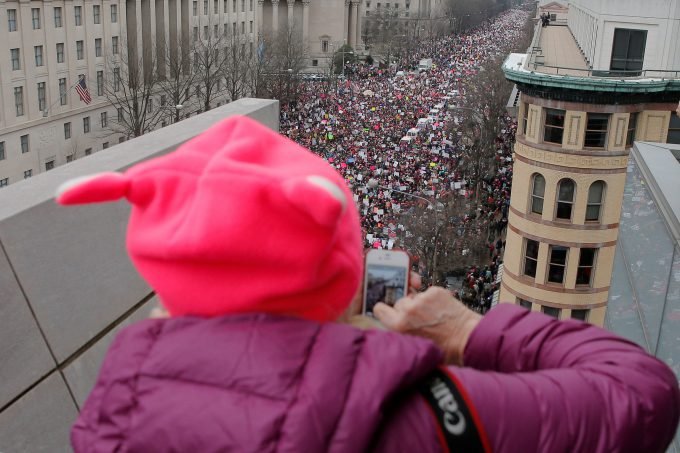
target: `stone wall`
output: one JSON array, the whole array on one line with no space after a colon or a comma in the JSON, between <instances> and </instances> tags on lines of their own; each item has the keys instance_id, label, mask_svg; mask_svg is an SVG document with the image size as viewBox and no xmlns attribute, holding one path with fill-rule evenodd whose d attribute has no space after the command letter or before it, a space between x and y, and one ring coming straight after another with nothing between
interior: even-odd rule
<instances>
[{"instance_id":1,"label":"stone wall","mask_svg":"<svg viewBox=\"0 0 680 453\"><path fill-rule=\"evenodd\" d=\"M0 453L52 451L69 451L69 429L91 388L108 345L120 328L146 316L156 303L153 292L134 270L124 250L125 234L129 205L125 202L65 208L54 204L53 197L58 186L66 180L99 172L123 170L141 161L167 153L225 117L240 114L249 116L278 131L278 101L243 99L127 142L0 190Z\"/></svg>"}]
</instances>

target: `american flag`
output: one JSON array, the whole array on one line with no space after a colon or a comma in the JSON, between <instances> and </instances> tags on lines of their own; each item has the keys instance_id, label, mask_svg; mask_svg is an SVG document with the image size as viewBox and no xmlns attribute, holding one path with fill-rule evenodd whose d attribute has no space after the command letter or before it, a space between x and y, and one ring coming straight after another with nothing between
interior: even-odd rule
<instances>
[{"instance_id":1,"label":"american flag","mask_svg":"<svg viewBox=\"0 0 680 453\"><path fill-rule=\"evenodd\" d=\"M85 78L81 77L78 83L75 88L75 89L79 95L80 99L87 104L90 104L92 100L91 96L88 89L86 85Z\"/></svg>"}]
</instances>

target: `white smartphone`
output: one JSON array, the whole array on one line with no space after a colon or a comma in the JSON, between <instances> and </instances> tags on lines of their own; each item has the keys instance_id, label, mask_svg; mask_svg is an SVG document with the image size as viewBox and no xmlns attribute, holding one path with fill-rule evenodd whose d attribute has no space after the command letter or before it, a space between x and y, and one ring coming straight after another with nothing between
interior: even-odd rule
<instances>
[{"instance_id":1,"label":"white smartphone","mask_svg":"<svg viewBox=\"0 0 680 453\"><path fill-rule=\"evenodd\" d=\"M410 265L410 258L407 252L372 249L365 256L365 269L363 293L363 314L372 316L374 307L379 301L391 305L407 294Z\"/></svg>"}]
</instances>

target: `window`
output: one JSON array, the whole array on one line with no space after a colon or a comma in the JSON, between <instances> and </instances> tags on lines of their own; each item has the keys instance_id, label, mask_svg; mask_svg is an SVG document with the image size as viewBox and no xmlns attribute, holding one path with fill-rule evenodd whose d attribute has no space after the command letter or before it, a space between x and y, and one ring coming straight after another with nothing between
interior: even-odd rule
<instances>
[{"instance_id":1,"label":"window","mask_svg":"<svg viewBox=\"0 0 680 453\"><path fill-rule=\"evenodd\" d=\"M249 11L252 12L253 10L253 0L249 0Z\"/></svg>"},{"instance_id":2,"label":"window","mask_svg":"<svg viewBox=\"0 0 680 453\"><path fill-rule=\"evenodd\" d=\"M120 75L120 68L114 68L113 70L114 84L114 92L118 92L120 89L121 78Z\"/></svg>"},{"instance_id":3,"label":"window","mask_svg":"<svg viewBox=\"0 0 680 453\"><path fill-rule=\"evenodd\" d=\"M523 103L524 108L523 109L523 113L521 127L521 133L525 136L527 132L528 120L529 104L527 103Z\"/></svg>"},{"instance_id":4,"label":"window","mask_svg":"<svg viewBox=\"0 0 680 453\"><path fill-rule=\"evenodd\" d=\"M3 178L1 179L0 180L0 188L2 187L6 187L8 184L8 178Z\"/></svg>"},{"instance_id":5,"label":"window","mask_svg":"<svg viewBox=\"0 0 680 453\"><path fill-rule=\"evenodd\" d=\"M321 41L322 52L327 53L329 49L329 41L326 39L325 39Z\"/></svg>"},{"instance_id":6,"label":"window","mask_svg":"<svg viewBox=\"0 0 680 453\"><path fill-rule=\"evenodd\" d=\"M104 80L103 71L97 71L96 77L97 87L97 95L99 96L103 96L104 94Z\"/></svg>"},{"instance_id":7,"label":"window","mask_svg":"<svg viewBox=\"0 0 680 453\"><path fill-rule=\"evenodd\" d=\"M119 52L119 40L118 36L113 36L112 39L112 53L113 55L117 55Z\"/></svg>"},{"instance_id":8,"label":"window","mask_svg":"<svg viewBox=\"0 0 680 453\"><path fill-rule=\"evenodd\" d=\"M96 38L95 41L95 56L97 57L101 57L102 55L102 39L100 38Z\"/></svg>"},{"instance_id":9,"label":"window","mask_svg":"<svg viewBox=\"0 0 680 453\"><path fill-rule=\"evenodd\" d=\"M60 7L55 7L53 8L54 12L54 24L55 28L60 28L63 26L62 19L62 8Z\"/></svg>"},{"instance_id":10,"label":"window","mask_svg":"<svg viewBox=\"0 0 680 453\"><path fill-rule=\"evenodd\" d=\"M576 279L576 285L582 285L589 286L592 284L593 270L597 249L593 248L582 248L580 251L579 261Z\"/></svg>"},{"instance_id":11,"label":"window","mask_svg":"<svg viewBox=\"0 0 680 453\"><path fill-rule=\"evenodd\" d=\"M630 113L627 132L626 145L627 148L632 147L634 142L635 138L636 129L639 112Z\"/></svg>"},{"instance_id":12,"label":"window","mask_svg":"<svg viewBox=\"0 0 680 453\"><path fill-rule=\"evenodd\" d=\"M153 112L153 98L149 98L148 101L146 110L149 114Z\"/></svg>"},{"instance_id":13,"label":"window","mask_svg":"<svg viewBox=\"0 0 680 453\"><path fill-rule=\"evenodd\" d=\"M111 22L113 23L117 23L118 19L118 14L117 5L111 5L110 14L111 12Z\"/></svg>"},{"instance_id":14,"label":"window","mask_svg":"<svg viewBox=\"0 0 680 453\"><path fill-rule=\"evenodd\" d=\"M590 185L589 189L585 221L596 222L600 220L601 210L603 200L604 196L605 184L603 181L597 181Z\"/></svg>"},{"instance_id":15,"label":"window","mask_svg":"<svg viewBox=\"0 0 680 453\"><path fill-rule=\"evenodd\" d=\"M567 259L568 252L568 248L560 246L550 246L548 274L548 282L562 284L564 283L564 279Z\"/></svg>"},{"instance_id":16,"label":"window","mask_svg":"<svg viewBox=\"0 0 680 453\"><path fill-rule=\"evenodd\" d=\"M43 66L43 46L39 45L41 46L34 46L34 50L35 62L36 67L39 67Z\"/></svg>"},{"instance_id":17,"label":"window","mask_svg":"<svg viewBox=\"0 0 680 453\"><path fill-rule=\"evenodd\" d=\"M206 39L206 41L209 37L209 28L207 25L203 27L203 39Z\"/></svg>"},{"instance_id":18,"label":"window","mask_svg":"<svg viewBox=\"0 0 680 453\"><path fill-rule=\"evenodd\" d=\"M28 179L28 178L32 177L32 169L29 169L24 171L24 179Z\"/></svg>"},{"instance_id":19,"label":"window","mask_svg":"<svg viewBox=\"0 0 680 453\"><path fill-rule=\"evenodd\" d=\"M561 145L562 144L565 116L565 110L547 109L546 111L544 133L544 142L552 143Z\"/></svg>"},{"instance_id":20,"label":"window","mask_svg":"<svg viewBox=\"0 0 680 453\"><path fill-rule=\"evenodd\" d=\"M45 162L45 170L48 171L54 169L55 165L55 161L54 160L50 160Z\"/></svg>"},{"instance_id":21,"label":"window","mask_svg":"<svg viewBox=\"0 0 680 453\"><path fill-rule=\"evenodd\" d=\"M233 24L232 22L232 35L235 36L237 35L237 25L235 21Z\"/></svg>"},{"instance_id":22,"label":"window","mask_svg":"<svg viewBox=\"0 0 680 453\"><path fill-rule=\"evenodd\" d=\"M621 29L617 28L614 32L613 47L610 68L611 71L631 71L622 75L640 75L643 65L646 43L647 31L643 30Z\"/></svg>"},{"instance_id":23,"label":"window","mask_svg":"<svg viewBox=\"0 0 680 453\"><path fill-rule=\"evenodd\" d=\"M84 151L85 156L87 156L91 155L92 151L92 149L90 148L86 148Z\"/></svg>"},{"instance_id":24,"label":"window","mask_svg":"<svg viewBox=\"0 0 680 453\"><path fill-rule=\"evenodd\" d=\"M526 300L518 298L518 303L521 307L531 311L532 307L532 303Z\"/></svg>"},{"instance_id":25,"label":"window","mask_svg":"<svg viewBox=\"0 0 680 453\"><path fill-rule=\"evenodd\" d=\"M575 184L573 180L569 179L563 179L558 183L557 198L557 206L556 219L571 220L575 188Z\"/></svg>"},{"instance_id":26,"label":"window","mask_svg":"<svg viewBox=\"0 0 680 453\"><path fill-rule=\"evenodd\" d=\"M3 141L1 142L0 143L0 160L5 160L6 156L5 155L5 142Z\"/></svg>"},{"instance_id":27,"label":"window","mask_svg":"<svg viewBox=\"0 0 680 453\"><path fill-rule=\"evenodd\" d=\"M64 63L64 43L57 43L56 46L56 53L57 63Z\"/></svg>"},{"instance_id":28,"label":"window","mask_svg":"<svg viewBox=\"0 0 680 453\"><path fill-rule=\"evenodd\" d=\"M118 107L117 110L117 121L119 122L123 120L124 118L124 112L122 107Z\"/></svg>"},{"instance_id":29,"label":"window","mask_svg":"<svg viewBox=\"0 0 680 453\"><path fill-rule=\"evenodd\" d=\"M108 122L107 113L108 112L101 112L100 115L100 119L101 127L103 128L107 127Z\"/></svg>"},{"instance_id":30,"label":"window","mask_svg":"<svg viewBox=\"0 0 680 453\"><path fill-rule=\"evenodd\" d=\"M125 138L126 137L123 136L119 137L118 142L118 143L122 143L125 142Z\"/></svg>"},{"instance_id":31,"label":"window","mask_svg":"<svg viewBox=\"0 0 680 453\"><path fill-rule=\"evenodd\" d=\"M80 41L76 41L76 46L77 60L82 60L84 57L84 45L82 40L78 40Z\"/></svg>"},{"instance_id":32,"label":"window","mask_svg":"<svg viewBox=\"0 0 680 453\"><path fill-rule=\"evenodd\" d=\"M72 154L70 154L66 156L66 162L69 163L73 161L74 155Z\"/></svg>"},{"instance_id":33,"label":"window","mask_svg":"<svg viewBox=\"0 0 680 453\"><path fill-rule=\"evenodd\" d=\"M74 6L74 10L75 24L77 26L81 26L82 24L82 7L80 6Z\"/></svg>"},{"instance_id":34,"label":"window","mask_svg":"<svg viewBox=\"0 0 680 453\"><path fill-rule=\"evenodd\" d=\"M583 321L587 321L588 315L590 310L588 309L572 309L571 312L571 318L574 319Z\"/></svg>"},{"instance_id":35,"label":"window","mask_svg":"<svg viewBox=\"0 0 680 453\"><path fill-rule=\"evenodd\" d=\"M23 155L23 153L27 153L30 151L29 142L29 135L22 135L20 138L21 151Z\"/></svg>"},{"instance_id":36,"label":"window","mask_svg":"<svg viewBox=\"0 0 680 453\"><path fill-rule=\"evenodd\" d=\"M245 10L245 0L241 0L241 12L245 12L246 8Z\"/></svg>"},{"instance_id":37,"label":"window","mask_svg":"<svg viewBox=\"0 0 680 453\"><path fill-rule=\"evenodd\" d=\"M203 3L203 14L206 15L208 14L208 0L204 0Z\"/></svg>"},{"instance_id":38,"label":"window","mask_svg":"<svg viewBox=\"0 0 680 453\"><path fill-rule=\"evenodd\" d=\"M35 31L35 29L39 29L41 28L40 9L41 8L32 8L31 10L32 22L32 26Z\"/></svg>"},{"instance_id":39,"label":"window","mask_svg":"<svg viewBox=\"0 0 680 453\"><path fill-rule=\"evenodd\" d=\"M89 116L83 118L83 132L85 133L89 133L90 131L90 120Z\"/></svg>"},{"instance_id":40,"label":"window","mask_svg":"<svg viewBox=\"0 0 680 453\"><path fill-rule=\"evenodd\" d=\"M107 149L109 146L109 142L104 142L102 146L102 149Z\"/></svg>"},{"instance_id":41,"label":"window","mask_svg":"<svg viewBox=\"0 0 680 453\"><path fill-rule=\"evenodd\" d=\"M72 134L71 133L71 122L67 122L63 124L64 128L64 138L66 139L70 139Z\"/></svg>"},{"instance_id":42,"label":"window","mask_svg":"<svg viewBox=\"0 0 680 453\"><path fill-rule=\"evenodd\" d=\"M525 242L524 265L523 274L527 276L535 278L536 276L537 264L538 258L539 244L537 241L526 239Z\"/></svg>"},{"instance_id":43,"label":"window","mask_svg":"<svg viewBox=\"0 0 680 453\"><path fill-rule=\"evenodd\" d=\"M10 50L11 58L12 70L19 70L21 69L20 56L20 50L19 48L15 48Z\"/></svg>"},{"instance_id":44,"label":"window","mask_svg":"<svg viewBox=\"0 0 680 453\"><path fill-rule=\"evenodd\" d=\"M219 0L214 0L213 11L214 15L215 14L219 13Z\"/></svg>"},{"instance_id":45,"label":"window","mask_svg":"<svg viewBox=\"0 0 680 453\"><path fill-rule=\"evenodd\" d=\"M94 24L100 24L101 22L101 9L100 5L93 5L93 20Z\"/></svg>"},{"instance_id":46,"label":"window","mask_svg":"<svg viewBox=\"0 0 680 453\"><path fill-rule=\"evenodd\" d=\"M607 137L607 133L610 114L601 114L587 113L587 123L585 135L585 147L592 148L602 148L606 147Z\"/></svg>"},{"instance_id":47,"label":"window","mask_svg":"<svg viewBox=\"0 0 680 453\"><path fill-rule=\"evenodd\" d=\"M680 115L676 114L672 114L670 119L667 139L667 143L676 144L680 144Z\"/></svg>"},{"instance_id":48,"label":"window","mask_svg":"<svg viewBox=\"0 0 680 453\"><path fill-rule=\"evenodd\" d=\"M59 89L60 101L60 105L66 105L67 103L67 93L66 78L60 78L59 81Z\"/></svg>"},{"instance_id":49,"label":"window","mask_svg":"<svg viewBox=\"0 0 680 453\"><path fill-rule=\"evenodd\" d=\"M8 9L7 11L8 23L8 30L9 32L13 32L17 31L16 9Z\"/></svg>"},{"instance_id":50,"label":"window","mask_svg":"<svg viewBox=\"0 0 680 453\"><path fill-rule=\"evenodd\" d=\"M15 87L14 90L14 95L16 115L17 117L22 116L24 115L23 94L23 87Z\"/></svg>"},{"instance_id":51,"label":"window","mask_svg":"<svg viewBox=\"0 0 680 453\"><path fill-rule=\"evenodd\" d=\"M312 62L312 66L317 67L318 65L318 61L317 59L313 59Z\"/></svg>"},{"instance_id":52,"label":"window","mask_svg":"<svg viewBox=\"0 0 680 453\"><path fill-rule=\"evenodd\" d=\"M39 111L43 112L47 108L46 101L46 83L44 82L39 82L37 85L38 103L38 107Z\"/></svg>"},{"instance_id":53,"label":"window","mask_svg":"<svg viewBox=\"0 0 680 453\"><path fill-rule=\"evenodd\" d=\"M245 21L242 21L241 24L241 34L245 34Z\"/></svg>"},{"instance_id":54,"label":"window","mask_svg":"<svg viewBox=\"0 0 680 453\"><path fill-rule=\"evenodd\" d=\"M193 27L193 41L196 42L198 41L198 27Z\"/></svg>"},{"instance_id":55,"label":"window","mask_svg":"<svg viewBox=\"0 0 680 453\"><path fill-rule=\"evenodd\" d=\"M545 188L545 181L544 177L540 174L534 174L532 181L531 212L539 215L543 213L544 196Z\"/></svg>"},{"instance_id":56,"label":"window","mask_svg":"<svg viewBox=\"0 0 680 453\"><path fill-rule=\"evenodd\" d=\"M193 16L197 16L198 14L198 2L195 0L193 2Z\"/></svg>"},{"instance_id":57,"label":"window","mask_svg":"<svg viewBox=\"0 0 680 453\"><path fill-rule=\"evenodd\" d=\"M253 21L251 21L253 20L249 21L249 33L253 33Z\"/></svg>"},{"instance_id":58,"label":"window","mask_svg":"<svg viewBox=\"0 0 680 453\"><path fill-rule=\"evenodd\" d=\"M557 308L545 306L541 306L541 311L545 314L554 318L559 319L560 312L561 310Z\"/></svg>"},{"instance_id":59,"label":"window","mask_svg":"<svg viewBox=\"0 0 680 453\"><path fill-rule=\"evenodd\" d=\"M237 11L237 5L236 0L233 0L232 3L233 8L233 12L236 13Z\"/></svg>"}]
</instances>

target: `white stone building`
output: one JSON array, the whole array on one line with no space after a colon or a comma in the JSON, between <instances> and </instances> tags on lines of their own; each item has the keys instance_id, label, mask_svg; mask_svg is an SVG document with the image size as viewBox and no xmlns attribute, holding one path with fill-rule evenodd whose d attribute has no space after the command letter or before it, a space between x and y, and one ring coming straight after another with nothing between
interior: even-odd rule
<instances>
[{"instance_id":1,"label":"white stone building","mask_svg":"<svg viewBox=\"0 0 680 453\"><path fill-rule=\"evenodd\" d=\"M0 188L114 145L126 138L111 127L119 114L104 95L104 84L112 65L107 63L125 55L134 56L145 65L164 60L164 52L173 52L172 43L189 42L206 34L230 32L254 47L261 33L280 30L292 24L305 42L310 64L326 65L333 51L345 43L360 48L361 0L280 1L245 0L0 0L0 42L5 44L0 56ZM85 78L92 100L90 104L83 102L73 88L81 75ZM182 118L195 112L182 111ZM216 105L227 100L225 95ZM161 102L153 102L158 109Z\"/></svg>"}]
</instances>

